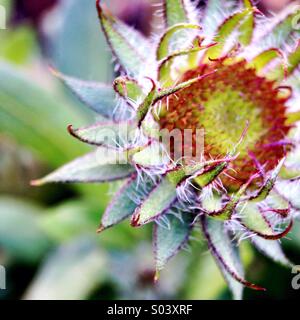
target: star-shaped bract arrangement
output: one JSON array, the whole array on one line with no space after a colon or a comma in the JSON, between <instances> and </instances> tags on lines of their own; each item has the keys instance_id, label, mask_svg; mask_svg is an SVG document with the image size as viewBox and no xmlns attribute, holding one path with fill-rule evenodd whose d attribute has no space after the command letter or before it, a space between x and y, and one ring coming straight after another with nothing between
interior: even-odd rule
<instances>
[{"instance_id":1,"label":"star-shaped bract arrangement","mask_svg":"<svg viewBox=\"0 0 300 320\"><path fill-rule=\"evenodd\" d=\"M199 227L235 298L241 299L244 286L259 290L264 289L245 280L237 243L248 238L256 248L277 262L288 267L293 266L282 252L279 240L288 234L299 211L300 173L299 144L299 71L300 56L299 31L294 27L300 14L299 7L291 5L279 17L267 18L249 1L226 1L210 0L202 13L188 0L165 0L157 9L162 16L163 24L158 36L154 36L149 40L111 15L99 0L96 4L102 29L115 59L116 68L121 74L111 86L83 81L53 71L83 102L97 113L99 121L91 126L76 129L69 125L69 132L80 141L97 147L94 151L64 166L43 179L33 182L34 186L52 182L97 183L124 180L124 184L113 198L102 218L99 233L130 217L133 228L153 222L153 243L157 274L173 256L186 246L194 229ZM176 130L184 137L186 131L190 132L190 143L173 143L167 148L161 133ZM190 151L190 157L179 157L178 152L182 146ZM199 155L196 144L202 139L203 144Z\"/></svg>"}]
</instances>

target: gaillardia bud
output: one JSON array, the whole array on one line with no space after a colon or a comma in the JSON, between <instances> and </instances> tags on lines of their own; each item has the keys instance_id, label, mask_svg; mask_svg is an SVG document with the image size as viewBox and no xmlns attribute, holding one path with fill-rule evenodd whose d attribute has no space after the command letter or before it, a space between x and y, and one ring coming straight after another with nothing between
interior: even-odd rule
<instances>
[{"instance_id":1,"label":"gaillardia bud","mask_svg":"<svg viewBox=\"0 0 300 320\"><path fill-rule=\"evenodd\" d=\"M266 19L250 0L228 1L210 0L201 15L189 0L164 0L158 10L162 15L164 25L160 36L149 40L111 15L98 0L96 3L101 25L121 73L112 86L82 81L55 72L58 77L84 102L98 114L99 121L92 126L76 129L69 127L69 132L81 141L98 147L93 152L70 163L41 180L33 181L34 185L52 182L102 182L125 180L124 184L114 197L103 216L99 231L103 231L130 217L133 228L153 222L154 251L157 274L165 265L189 240L193 228L200 226L204 237L235 298L240 300L244 286L259 290L264 289L245 280L236 242L249 238L252 244L272 259L288 267L292 266L281 250L279 240L289 233L300 209L296 194L300 191L299 180L300 172L298 127L299 81L300 47L298 39L299 33L294 27L294 22L300 14L298 7L291 6L278 18Z\"/></svg>"}]
</instances>

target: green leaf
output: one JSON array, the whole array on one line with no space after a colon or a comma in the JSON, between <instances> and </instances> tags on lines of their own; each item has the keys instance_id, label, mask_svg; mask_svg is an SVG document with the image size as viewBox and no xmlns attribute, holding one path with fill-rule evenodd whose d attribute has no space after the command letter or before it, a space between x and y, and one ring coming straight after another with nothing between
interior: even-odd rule
<instances>
[{"instance_id":1,"label":"green leaf","mask_svg":"<svg viewBox=\"0 0 300 320\"><path fill-rule=\"evenodd\" d=\"M191 9L194 5L188 0L165 0L164 3L164 12L163 12L165 20L165 29L171 28L179 24L184 24L197 23L196 18L191 16L192 10L194 14L196 9ZM195 33L193 30L183 29L177 29L176 34L173 34L171 38L167 41L170 52L181 50L184 48L188 48L192 43Z\"/></svg>"},{"instance_id":2,"label":"green leaf","mask_svg":"<svg viewBox=\"0 0 300 320\"><path fill-rule=\"evenodd\" d=\"M281 14L279 22L277 17L275 17L271 29L264 33L262 35L257 41L264 46L279 48L284 48L284 45L292 41L294 42L293 37L294 33L299 35L299 31L295 27L295 23L299 22L300 10L299 6L295 6L295 4L292 4Z\"/></svg>"},{"instance_id":3,"label":"green leaf","mask_svg":"<svg viewBox=\"0 0 300 320\"><path fill-rule=\"evenodd\" d=\"M244 279L244 274L243 270L238 253L236 249L232 240L225 229L224 223L219 221L208 218L202 215L201 221L203 232L207 240L209 248L225 278L228 283L231 290L235 299L242 299L243 285L256 290L264 290L264 289L253 284Z\"/></svg>"},{"instance_id":4,"label":"green leaf","mask_svg":"<svg viewBox=\"0 0 300 320\"><path fill-rule=\"evenodd\" d=\"M130 176L134 169L130 165L122 164L117 164L126 161L123 154L104 148L99 147L94 151L82 157L76 159L50 174L44 178L31 182L35 186L39 186L48 183L56 183L60 182L65 183L88 183L105 182L119 180Z\"/></svg>"},{"instance_id":5,"label":"green leaf","mask_svg":"<svg viewBox=\"0 0 300 320\"><path fill-rule=\"evenodd\" d=\"M194 182L201 188L203 188L210 184L211 182L215 180L215 179L220 173L224 171L224 169L228 166L228 162L224 162L220 164L212 167L205 171L200 173L197 177L194 178Z\"/></svg>"},{"instance_id":6,"label":"green leaf","mask_svg":"<svg viewBox=\"0 0 300 320\"><path fill-rule=\"evenodd\" d=\"M201 202L201 206L207 213L220 211L222 208L222 198L220 195L216 194L213 193L213 194L207 197L203 197L202 201Z\"/></svg>"},{"instance_id":7,"label":"green leaf","mask_svg":"<svg viewBox=\"0 0 300 320\"><path fill-rule=\"evenodd\" d=\"M121 222L133 214L135 209L138 205L133 200L138 189L138 181L135 176L125 182L123 186L120 189L115 195L112 200L110 204L107 208L102 218L100 227L99 232L111 227Z\"/></svg>"},{"instance_id":8,"label":"green leaf","mask_svg":"<svg viewBox=\"0 0 300 320\"><path fill-rule=\"evenodd\" d=\"M277 178L279 174L282 169L283 165L285 161L285 158L283 158L279 163L275 169L270 173L268 178L265 181L263 185L256 195L250 198L251 202L259 203L259 202L264 200L268 197L274 186L276 182Z\"/></svg>"},{"instance_id":9,"label":"green leaf","mask_svg":"<svg viewBox=\"0 0 300 320\"><path fill-rule=\"evenodd\" d=\"M241 219L241 224L249 231L267 240L278 240L284 237L288 234L291 229L293 225L293 221L291 220L287 227L282 231L275 233L275 228L279 225L278 221L271 221L263 211L262 213L260 209L256 203L248 202L243 208L240 213Z\"/></svg>"},{"instance_id":10,"label":"green leaf","mask_svg":"<svg viewBox=\"0 0 300 320\"><path fill-rule=\"evenodd\" d=\"M171 54L170 50L170 42L172 42L172 39L177 32L181 30L191 29L194 30L199 30L202 28L198 25L184 23L186 24L177 24L169 28L164 34L161 38L159 44L157 51L157 60L159 61L168 56Z\"/></svg>"},{"instance_id":11,"label":"green leaf","mask_svg":"<svg viewBox=\"0 0 300 320\"><path fill-rule=\"evenodd\" d=\"M202 19L201 24L202 25L204 30L204 34L209 37L214 35L216 32L218 27L218 23L228 16L234 11L233 6L236 6L237 2L236 0L226 0L226 3L222 0L208 0L204 11L204 15Z\"/></svg>"},{"instance_id":12,"label":"green leaf","mask_svg":"<svg viewBox=\"0 0 300 320\"><path fill-rule=\"evenodd\" d=\"M279 241L275 241L267 240L257 236L255 236L250 238L255 247L261 252L277 263L289 268L293 266L293 264L288 260L283 252L280 244Z\"/></svg>"},{"instance_id":13,"label":"green leaf","mask_svg":"<svg viewBox=\"0 0 300 320\"><path fill-rule=\"evenodd\" d=\"M296 167L283 166L280 172L280 178L282 178L284 180L297 179L300 175L300 168ZM298 112L296 113L288 114L287 119L288 119L287 124L292 124L295 122L300 120L300 111L298 114ZM297 119L299 120L296 120Z\"/></svg>"},{"instance_id":14,"label":"green leaf","mask_svg":"<svg viewBox=\"0 0 300 320\"><path fill-rule=\"evenodd\" d=\"M116 92L122 97L131 102L135 103L145 98L145 93L144 95L143 89L137 82L137 81L128 77L119 77L114 80L114 84L113 85Z\"/></svg>"},{"instance_id":15,"label":"green leaf","mask_svg":"<svg viewBox=\"0 0 300 320\"><path fill-rule=\"evenodd\" d=\"M243 1L245 8L249 8L249 9L253 8L253 0L243 0Z\"/></svg>"},{"instance_id":16,"label":"green leaf","mask_svg":"<svg viewBox=\"0 0 300 320\"><path fill-rule=\"evenodd\" d=\"M131 222L132 226L138 227L154 220L167 211L173 205L177 198L176 185L170 182L166 175L162 180L153 190L145 200L136 210L132 218Z\"/></svg>"},{"instance_id":17,"label":"green leaf","mask_svg":"<svg viewBox=\"0 0 300 320\"><path fill-rule=\"evenodd\" d=\"M39 225L39 220L42 209L30 203L12 198L6 197L0 197L0 246L6 254L27 263L35 263L41 259L46 251L50 248L51 242L43 230Z\"/></svg>"},{"instance_id":18,"label":"green leaf","mask_svg":"<svg viewBox=\"0 0 300 320\"><path fill-rule=\"evenodd\" d=\"M286 124L289 125L295 124L296 122L300 121L300 113L299 111L295 111L297 112L288 113L287 116ZM297 173L296 175L298 175Z\"/></svg>"},{"instance_id":19,"label":"green leaf","mask_svg":"<svg viewBox=\"0 0 300 320\"><path fill-rule=\"evenodd\" d=\"M201 23L203 26L205 31L207 32L210 30L214 32L215 31L216 31L217 26L214 19L212 19L212 17L216 17L220 18L220 16L224 16L221 14L223 1L221 0L211 0L207 2L206 7L204 13L203 19L202 19Z\"/></svg>"},{"instance_id":20,"label":"green leaf","mask_svg":"<svg viewBox=\"0 0 300 320\"><path fill-rule=\"evenodd\" d=\"M241 300L243 293L243 284L239 281L234 278L232 274L234 274L238 277L242 279L244 277L244 273L240 258L235 249L234 245L226 232L225 232L223 222L217 221L203 217L201 221L203 232L207 240L209 248L226 281L227 282L235 300Z\"/></svg>"},{"instance_id":21,"label":"green leaf","mask_svg":"<svg viewBox=\"0 0 300 320\"><path fill-rule=\"evenodd\" d=\"M107 118L113 118L113 114L116 107L116 96L115 92L112 87L105 84L98 83L89 81L85 81L64 75L56 70L52 70L57 77L62 80L65 85L75 94L78 99L97 113Z\"/></svg>"},{"instance_id":22,"label":"green leaf","mask_svg":"<svg viewBox=\"0 0 300 320\"><path fill-rule=\"evenodd\" d=\"M244 4L245 8L252 10L252 14L246 17L245 21L242 23L239 29L240 34L239 39L240 43L245 46L249 45L251 43L253 36L254 29L255 23L254 8L253 10L252 1L250 0L244 0Z\"/></svg>"},{"instance_id":23,"label":"green leaf","mask_svg":"<svg viewBox=\"0 0 300 320\"><path fill-rule=\"evenodd\" d=\"M187 11L186 4L185 0L165 0L165 9L164 7L165 13L166 25L167 27L171 27L174 25L181 23L187 23L191 21L188 17Z\"/></svg>"},{"instance_id":24,"label":"green leaf","mask_svg":"<svg viewBox=\"0 0 300 320\"><path fill-rule=\"evenodd\" d=\"M154 251L157 271L162 270L168 261L179 252L180 249L188 242L190 234L192 230L192 224L194 217L191 213L183 212L185 213L178 213L180 217L170 214L166 214L165 216L168 221L168 227L164 227L159 224L154 224Z\"/></svg>"},{"instance_id":25,"label":"green leaf","mask_svg":"<svg viewBox=\"0 0 300 320\"><path fill-rule=\"evenodd\" d=\"M111 17L108 13L107 18L111 19L115 29L119 32L121 36L127 40L130 45L134 48L143 59L148 60L149 60L150 56L152 58L153 57L149 55L150 52L152 56L152 45L151 41L147 38L140 32L134 28L123 22L115 17Z\"/></svg>"},{"instance_id":26,"label":"green leaf","mask_svg":"<svg viewBox=\"0 0 300 320\"><path fill-rule=\"evenodd\" d=\"M195 177L193 181L197 185L202 189L203 188L210 184L216 178L228 167L229 163L236 159L236 154L238 151L240 146L243 141L243 138L246 131L246 129L245 129L236 145L233 147L231 151L229 151L226 157L222 159L216 160L212 160L205 163L206 170L202 171L197 175Z\"/></svg>"},{"instance_id":27,"label":"green leaf","mask_svg":"<svg viewBox=\"0 0 300 320\"><path fill-rule=\"evenodd\" d=\"M185 56L190 57L196 53L196 54L200 52L201 50L206 49L203 47L197 47L189 49L180 51L176 51L165 59L163 59L159 65L158 76L158 78L163 88L168 88L172 87L174 90L174 86L176 81L177 80L172 78L172 69L173 65L178 57L183 57ZM200 80L200 76L198 79Z\"/></svg>"},{"instance_id":28,"label":"green leaf","mask_svg":"<svg viewBox=\"0 0 300 320\"><path fill-rule=\"evenodd\" d=\"M2 63L0 65L0 132L10 135L15 138L17 142L27 147L47 163L56 166L77 156L86 150L84 145L80 146L66 134L66 128L68 123L80 123L84 117L77 111L60 98L52 95L36 85L32 83L32 79L24 75L12 66Z\"/></svg>"},{"instance_id":29,"label":"green leaf","mask_svg":"<svg viewBox=\"0 0 300 320\"><path fill-rule=\"evenodd\" d=\"M288 57L288 74L290 75L299 67L300 63L300 40L299 40L296 48Z\"/></svg>"},{"instance_id":30,"label":"green leaf","mask_svg":"<svg viewBox=\"0 0 300 320\"><path fill-rule=\"evenodd\" d=\"M285 199L290 202L290 204L298 210L299 210L300 206L300 199L298 196L300 188L299 187L299 175L298 173L298 177L295 178L295 180L288 180L290 179L284 180L278 180L276 184L276 191ZM299 167L298 169L295 170L299 173L300 173ZM294 154L294 158L298 155Z\"/></svg>"},{"instance_id":31,"label":"green leaf","mask_svg":"<svg viewBox=\"0 0 300 320\"><path fill-rule=\"evenodd\" d=\"M286 211L287 212L286 214L288 215L290 207L290 204L288 200L280 195L279 193L274 190L272 190L269 195L266 199L265 201L265 205L270 209L268 209L271 213L273 209L274 210L281 210L282 212Z\"/></svg>"},{"instance_id":32,"label":"green leaf","mask_svg":"<svg viewBox=\"0 0 300 320\"><path fill-rule=\"evenodd\" d=\"M273 48L266 50L261 53L258 55L249 63L251 67L253 67L259 72L263 70L266 66L274 60L278 58L282 59L283 60L284 58L282 53L279 49Z\"/></svg>"},{"instance_id":33,"label":"green leaf","mask_svg":"<svg viewBox=\"0 0 300 320\"><path fill-rule=\"evenodd\" d=\"M228 200L228 201L224 206L217 210L213 210L213 211L206 213L211 217L221 220L225 221L226 220L230 220L235 211L236 208L242 199L242 198L245 194L247 190L256 176L254 176L248 180L248 182L241 186L239 190L236 192L231 194L231 195ZM220 199L216 198L218 197L214 197L210 199L207 200L212 203L208 203L208 205L213 206L218 204Z\"/></svg>"},{"instance_id":34,"label":"green leaf","mask_svg":"<svg viewBox=\"0 0 300 320\"><path fill-rule=\"evenodd\" d=\"M272 235L273 231L259 210L256 204L248 202L243 208L241 214L241 220L244 226L245 225L249 230L253 231L258 232L261 234L268 235Z\"/></svg>"},{"instance_id":35,"label":"green leaf","mask_svg":"<svg viewBox=\"0 0 300 320\"><path fill-rule=\"evenodd\" d=\"M200 162L195 164L186 165L168 172L166 176L170 182L177 186L187 178L187 177L196 176L200 177L199 183L199 187L201 188L206 186L209 179L211 179L212 175L219 174L220 170L224 170L224 164L226 168L226 163L228 163L233 159L229 158L228 159L224 159L212 160L204 162ZM208 166L209 169L205 170ZM222 165L216 165L221 164ZM205 175L208 174L208 176ZM194 181L195 183L195 178Z\"/></svg>"},{"instance_id":36,"label":"green leaf","mask_svg":"<svg viewBox=\"0 0 300 320\"><path fill-rule=\"evenodd\" d=\"M160 166L166 165L170 163L170 161L169 157L166 152L163 148L161 144L161 143L153 141L151 144L142 150L134 154L132 158L132 161L136 164L143 166L143 167Z\"/></svg>"},{"instance_id":37,"label":"green leaf","mask_svg":"<svg viewBox=\"0 0 300 320\"><path fill-rule=\"evenodd\" d=\"M138 44L130 42L135 32L132 28L128 33L128 28L124 29L124 25L115 18L105 13L104 12L100 4L101 0L97 0L97 6L99 17L103 31L105 35L113 53L124 70L131 75L137 77L140 75L144 68L145 64L147 60L147 56L143 56L140 51L135 48L140 45L141 47L142 43Z\"/></svg>"},{"instance_id":38,"label":"green leaf","mask_svg":"<svg viewBox=\"0 0 300 320\"><path fill-rule=\"evenodd\" d=\"M207 77L208 77L216 72L217 71L214 71L209 73L202 75L204 76L199 76L195 78L188 80L177 85L172 87L166 88L160 91L156 96L153 103L154 104L163 99L179 91L189 87L190 86L197 82L202 80ZM199 48L195 49L198 50L198 49Z\"/></svg>"},{"instance_id":39,"label":"green leaf","mask_svg":"<svg viewBox=\"0 0 300 320\"><path fill-rule=\"evenodd\" d=\"M117 122L108 121L106 122L100 122L95 124L91 126L86 127L77 129L73 129L73 127L69 125L69 132L78 139L83 142L93 145L100 146L104 146L110 148L118 148L123 146L125 147L133 141L135 137L137 126L135 121L125 122Z\"/></svg>"},{"instance_id":40,"label":"green leaf","mask_svg":"<svg viewBox=\"0 0 300 320\"><path fill-rule=\"evenodd\" d=\"M245 19L252 15L252 10L248 9L236 13L232 15L223 22L219 28L219 29L216 36L215 35L214 41L218 43L218 45L214 46L207 50L206 54L207 60L208 58L212 59L216 59L220 57L224 52L223 51L227 40L231 35L238 27L239 29L241 25L245 20Z\"/></svg>"},{"instance_id":41,"label":"green leaf","mask_svg":"<svg viewBox=\"0 0 300 320\"><path fill-rule=\"evenodd\" d=\"M288 65L284 65L285 69L284 67L283 69L281 65L276 66L275 69L270 71L270 75L271 79L279 80L277 79L283 80L285 76L290 78L288 78L288 80L292 78L293 76L297 77L297 75L293 74L296 72L295 71L299 69L300 61L300 41L298 41L298 42L295 49L290 53L289 54L287 58L287 62L283 61ZM300 14L299 12L299 16L300 18Z\"/></svg>"},{"instance_id":42,"label":"green leaf","mask_svg":"<svg viewBox=\"0 0 300 320\"><path fill-rule=\"evenodd\" d=\"M149 78L152 84L152 88L143 101L139 106L137 110L137 119L139 123L139 125L142 123L148 113L149 110L153 103L154 99L157 95L157 88L155 82L151 79Z\"/></svg>"},{"instance_id":43,"label":"green leaf","mask_svg":"<svg viewBox=\"0 0 300 320\"><path fill-rule=\"evenodd\" d=\"M41 268L27 289L24 299L27 300L79 300L88 299L91 294L107 279L107 275L105 271L107 268L107 257L101 250L93 238L83 238L64 245L55 250L43 264Z\"/></svg>"}]
</instances>

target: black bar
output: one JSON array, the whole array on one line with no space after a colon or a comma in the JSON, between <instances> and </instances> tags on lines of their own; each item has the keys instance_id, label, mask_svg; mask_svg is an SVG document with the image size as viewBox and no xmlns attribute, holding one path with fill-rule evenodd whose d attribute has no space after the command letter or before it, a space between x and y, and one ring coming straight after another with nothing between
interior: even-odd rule
<instances>
[{"instance_id":1,"label":"black bar","mask_svg":"<svg viewBox=\"0 0 300 320\"><path fill-rule=\"evenodd\" d=\"M260 301L4 301L0 302L0 313L8 314L11 316L17 313L39 316L39 320L44 315L56 318L65 314L69 319L72 315L86 319L89 315L103 320L110 319L158 319L162 318L173 319L203 319L214 316L230 316L243 319L245 316L254 319L265 317L269 319L273 316L279 316L281 312L285 317L290 310L297 310L297 301L279 301L264 300Z\"/></svg>"}]
</instances>

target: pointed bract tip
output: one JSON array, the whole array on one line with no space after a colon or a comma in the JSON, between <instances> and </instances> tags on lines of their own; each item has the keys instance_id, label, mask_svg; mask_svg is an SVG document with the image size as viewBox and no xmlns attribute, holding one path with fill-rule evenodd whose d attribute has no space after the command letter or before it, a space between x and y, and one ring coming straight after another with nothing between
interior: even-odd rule
<instances>
[{"instance_id":1,"label":"pointed bract tip","mask_svg":"<svg viewBox=\"0 0 300 320\"><path fill-rule=\"evenodd\" d=\"M101 0L96 0L96 7L99 14L102 12L101 4Z\"/></svg>"},{"instance_id":2,"label":"pointed bract tip","mask_svg":"<svg viewBox=\"0 0 300 320\"><path fill-rule=\"evenodd\" d=\"M150 77L145 77L145 79L147 79L151 82L152 86L151 92L152 91L156 88L156 84L154 80L155 79L153 79Z\"/></svg>"},{"instance_id":3,"label":"pointed bract tip","mask_svg":"<svg viewBox=\"0 0 300 320\"><path fill-rule=\"evenodd\" d=\"M300 266L291 265L292 269L293 267L295 271L300 272Z\"/></svg>"},{"instance_id":4,"label":"pointed bract tip","mask_svg":"<svg viewBox=\"0 0 300 320\"><path fill-rule=\"evenodd\" d=\"M51 64L49 64L48 67L48 69L52 75L53 74L55 77L59 78L63 77L62 76L58 69Z\"/></svg>"},{"instance_id":5,"label":"pointed bract tip","mask_svg":"<svg viewBox=\"0 0 300 320\"><path fill-rule=\"evenodd\" d=\"M72 136L78 139L78 137L75 133L75 131L73 127L73 125L68 125L67 128L68 133Z\"/></svg>"},{"instance_id":6,"label":"pointed bract tip","mask_svg":"<svg viewBox=\"0 0 300 320\"><path fill-rule=\"evenodd\" d=\"M139 221L140 219L140 214L138 213L139 214L135 214L133 215L130 223L132 227L140 227L141 225Z\"/></svg>"},{"instance_id":7,"label":"pointed bract tip","mask_svg":"<svg viewBox=\"0 0 300 320\"><path fill-rule=\"evenodd\" d=\"M250 288L258 291L266 292L268 290L266 288L256 285L251 285Z\"/></svg>"},{"instance_id":8,"label":"pointed bract tip","mask_svg":"<svg viewBox=\"0 0 300 320\"><path fill-rule=\"evenodd\" d=\"M96 7L98 14L98 16L100 20L101 22L104 17L103 6L102 8L101 1L103 0L96 0Z\"/></svg>"},{"instance_id":9,"label":"pointed bract tip","mask_svg":"<svg viewBox=\"0 0 300 320\"><path fill-rule=\"evenodd\" d=\"M30 186L34 187L38 187L43 185L44 184L42 179L38 179L36 180L31 180L30 182Z\"/></svg>"},{"instance_id":10,"label":"pointed bract tip","mask_svg":"<svg viewBox=\"0 0 300 320\"><path fill-rule=\"evenodd\" d=\"M283 166L286 159L286 157L283 157L279 162L277 166L273 171L272 173L272 177L276 178L279 174Z\"/></svg>"},{"instance_id":11,"label":"pointed bract tip","mask_svg":"<svg viewBox=\"0 0 300 320\"><path fill-rule=\"evenodd\" d=\"M286 156L284 157L279 161L278 166L281 167L282 167L286 159Z\"/></svg>"},{"instance_id":12,"label":"pointed bract tip","mask_svg":"<svg viewBox=\"0 0 300 320\"><path fill-rule=\"evenodd\" d=\"M253 6L253 10L254 14L261 15L261 16L265 16L265 14L255 6L254 8Z\"/></svg>"},{"instance_id":13,"label":"pointed bract tip","mask_svg":"<svg viewBox=\"0 0 300 320\"><path fill-rule=\"evenodd\" d=\"M82 142L87 143L91 143L87 140L86 140L79 135L78 132L79 130L78 129L74 129L73 125L68 125L67 128L68 133L73 137Z\"/></svg>"},{"instance_id":14,"label":"pointed bract tip","mask_svg":"<svg viewBox=\"0 0 300 320\"><path fill-rule=\"evenodd\" d=\"M261 291L265 292L268 290L265 288L260 286L247 281L242 281L242 282L238 280L240 282L245 286L249 288L257 291Z\"/></svg>"},{"instance_id":15,"label":"pointed bract tip","mask_svg":"<svg viewBox=\"0 0 300 320\"><path fill-rule=\"evenodd\" d=\"M97 230L96 233L99 234L103 232L106 228L101 224Z\"/></svg>"},{"instance_id":16,"label":"pointed bract tip","mask_svg":"<svg viewBox=\"0 0 300 320\"><path fill-rule=\"evenodd\" d=\"M101 20L104 18L107 18L109 16L111 18L113 18L110 13L105 3L102 6L101 3L102 0L96 0L96 7L100 21Z\"/></svg>"},{"instance_id":17,"label":"pointed bract tip","mask_svg":"<svg viewBox=\"0 0 300 320\"><path fill-rule=\"evenodd\" d=\"M160 278L160 270L157 269L154 276L154 284L157 284Z\"/></svg>"}]
</instances>

